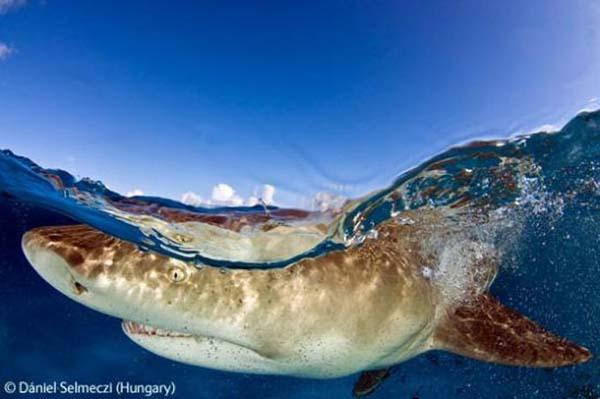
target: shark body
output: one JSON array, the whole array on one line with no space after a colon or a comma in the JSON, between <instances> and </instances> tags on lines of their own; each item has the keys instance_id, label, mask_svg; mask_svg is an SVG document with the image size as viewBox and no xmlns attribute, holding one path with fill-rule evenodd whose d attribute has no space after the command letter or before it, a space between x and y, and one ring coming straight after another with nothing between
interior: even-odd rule
<instances>
[{"instance_id":1,"label":"shark body","mask_svg":"<svg viewBox=\"0 0 600 399\"><path fill-rule=\"evenodd\" d=\"M521 315L506 308L485 292L495 274L494 258L486 254L468 265L467 277L458 297L448 297L440 283L439 259L423 248L427 233L418 223L407 225L393 219L377 227L376 238L368 239L361 245L302 260L281 269L258 270L224 269L193 265L149 251L141 251L134 245L84 225L37 228L25 234L21 243L27 259L47 282L72 299L95 310L123 319L122 329L135 342L152 352L170 359L198 366L238 372L287 375L316 378L333 378L367 370L382 370L432 349L441 349L486 361L538 367L554 367L584 362L591 356L588 350L546 331ZM367 385L354 393L369 393L381 380L368 373L360 379Z\"/></svg>"}]
</instances>

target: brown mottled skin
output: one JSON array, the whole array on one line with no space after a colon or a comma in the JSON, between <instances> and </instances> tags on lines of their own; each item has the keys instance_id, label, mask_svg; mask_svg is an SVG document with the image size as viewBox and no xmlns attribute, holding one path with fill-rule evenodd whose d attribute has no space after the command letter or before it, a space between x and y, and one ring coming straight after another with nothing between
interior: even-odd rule
<instances>
[{"instance_id":1,"label":"brown mottled skin","mask_svg":"<svg viewBox=\"0 0 600 399\"><path fill-rule=\"evenodd\" d=\"M274 225L304 221L314 216L323 216L319 213L297 209L289 209L279 208L266 211L262 209L250 212L246 211L242 212L230 211L218 213L205 213L193 212L183 209L178 209L145 202L145 201L134 198L121 198L118 200L113 200L109 203L116 208L131 214L142 215L150 215L171 223L196 222L210 225L237 232L240 232L245 226L256 227L265 230Z\"/></svg>"},{"instance_id":2,"label":"brown mottled skin","mask_svg":"<svg viewBox=\"0 0 600 399\"><path fill-rule=\"evenodd\" d=\"M480 295L469 302L448 312L447 322L443 323L436 329L434 336L439 348L476 359L507 365L526 365L530 367L559 367L583 362L588 360L591 356L590 351L547 331L543 328L527 318L512 310L507 308L490 295Z\"/></svg>"}]
</instances>

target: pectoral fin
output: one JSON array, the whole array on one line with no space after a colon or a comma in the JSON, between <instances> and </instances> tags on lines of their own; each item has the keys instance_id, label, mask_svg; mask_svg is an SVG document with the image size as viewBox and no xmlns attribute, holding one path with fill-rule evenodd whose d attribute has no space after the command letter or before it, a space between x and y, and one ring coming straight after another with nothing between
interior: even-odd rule
<instances>
[{"instance_id":1,"label":"pectoral fin","mask_svg":"<svg viewBox=\"0 0 600 399\"><path fill-rule=\"evenodd\" d=\"M493 297L484 293L471 302L451 310L437 327L433 337L434 348L444 350L479 360L509 365L536 367L557 367L571 365L584 362L592 358L589 350L547 331L537 324L518 313L506 307Z\"/></svg>"},{"instance_id":2,"label":"pectoral fin","mask_svg":"<svg viewBox=\"0 0 600 399\"><path fill-rule=\"evenodd\" d=\"M375 370L365 371L361 374L359 378L355 384L353 390L353 394L355 398L367 396L368 395L375 391L375 390L383 381L386 378L390 375L390 368Z\"/></svg>"}]
</instances>

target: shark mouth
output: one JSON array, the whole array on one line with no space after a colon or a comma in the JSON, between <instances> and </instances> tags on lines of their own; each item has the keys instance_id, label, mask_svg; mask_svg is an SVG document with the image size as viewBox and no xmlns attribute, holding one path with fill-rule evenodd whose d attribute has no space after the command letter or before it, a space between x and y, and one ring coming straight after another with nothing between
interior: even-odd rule
<instances>
[{"instance_id":1,"label":"shark mouth","mask_svg":"<svg viewBox=\"0 0 600 399\"><path fill-rule=\"evenodd\" d=\"M163 337L190 337L193 335L189 334L167 330L131 321L122 321L122 327L125 332L131 335L141 335Z\"/></svg>"}]
</instances>

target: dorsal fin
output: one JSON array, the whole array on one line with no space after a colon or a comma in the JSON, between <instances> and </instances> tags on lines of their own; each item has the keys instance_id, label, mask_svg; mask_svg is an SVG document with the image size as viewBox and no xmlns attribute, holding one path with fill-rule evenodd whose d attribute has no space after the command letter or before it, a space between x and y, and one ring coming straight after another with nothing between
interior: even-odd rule
<instances>
[{"instance_id":1,"label":"dorsal fin","mask_svg":"<svg viewBox=\"0 0 600 399\"><path fill-rule=\"evenodd\" d=\"M479 360L509 365L536 367L560 367L584 362L592 358L589 350L547 331L537 324L518 313L504 306L497 300L488 294L482 294L470 302L450 310L445 317L436 328L433 337L434 348L444 350Z\"/></svg>"}]
</instances>

